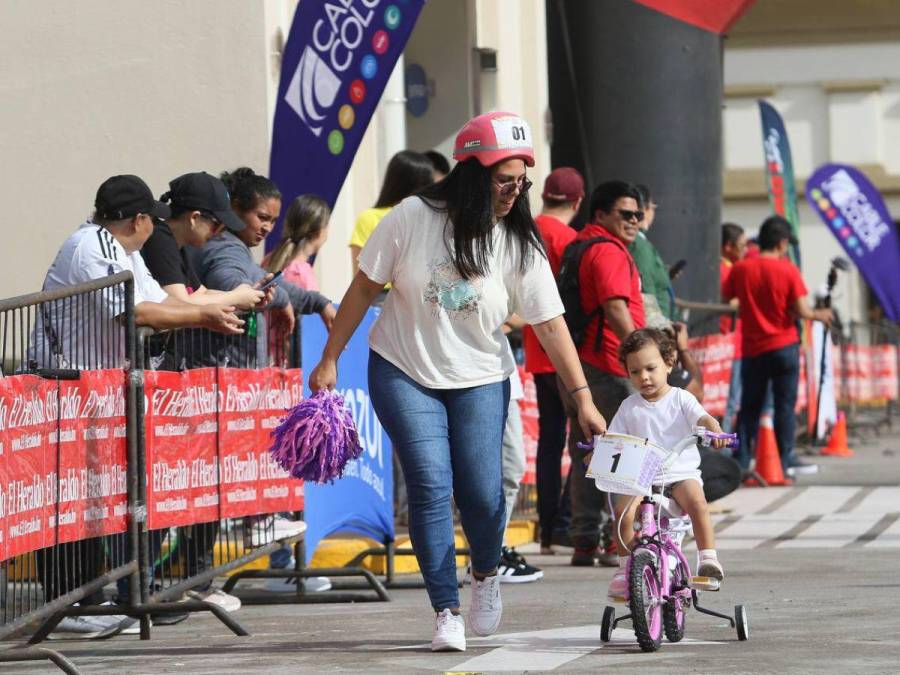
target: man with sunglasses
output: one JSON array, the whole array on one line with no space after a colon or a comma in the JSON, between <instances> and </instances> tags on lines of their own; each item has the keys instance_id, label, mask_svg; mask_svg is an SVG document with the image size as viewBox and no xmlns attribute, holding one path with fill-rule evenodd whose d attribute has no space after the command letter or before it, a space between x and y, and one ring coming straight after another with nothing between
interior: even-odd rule
<instances>
[{"instance_id":1,"label":"man with sunglasses","mask_svg":"<svg viewBox=\"0 0 900 675\"><path fill-rule=\"evenodd\" d=\"M228 292L205 288L191 265L186 252L186 246L200 247L227 227L238 232L246 226L232 209L228 190L220 179L204 172L183 174L169 182L170 190L161 197L161 201L170 203L171 216L164 220L155 218L153 233L141 249L141 254L150 272L166 293L179 300L194 304L222 304L248 310L264 301L265 293L245 283Z\"/></svg>"},{"instance_id":2,"label":"man with sunglasses","mask_svg":"<svg viewBox=\"0 0 900 675\"><path fill-rule=\"evenodd\" d=\"M592 192L590 203L591 220L569 246L586 245L578 266L578 286L584 315L590 318L578 348L580 358L594 402L605 419L613 419L621 403L634 390L618 357L619 344L634 330L644 327L645 319L639 274L628 248L634 241L644 214L640 207L640 193L635 185L621 181L610 181L601 184ZM575 550L570 563L575 566L592 566L598 557L602 565L619 565L610 533L611 520L605 509L606 495L597 490L593 480L585 477L584 450L577 445L583 441L577 423L577 411L568 392L561 388L561 394L570 426L568 447L572 462L570 485L572 504L571 537ZM604 536L606 551L601 550L601 525L605 526Z\"/></svg>"}]
</instances>

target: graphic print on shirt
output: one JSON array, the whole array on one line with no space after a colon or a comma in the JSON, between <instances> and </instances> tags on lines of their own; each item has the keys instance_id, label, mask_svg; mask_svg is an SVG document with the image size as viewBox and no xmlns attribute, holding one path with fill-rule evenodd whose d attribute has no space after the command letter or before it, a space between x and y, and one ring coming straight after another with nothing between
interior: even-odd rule
<instances>
[{"instance_id":1,"label":"graphic print on shirt","mask_svg":"<svg viewBox=\"0 0 900 675\"><path fill-rule=\"evenodd\" d=\"M445 311L450 319L467 319L478 310L482 292L482 279L468 280L461 277L451 259L445 258L432 260L428 265L430 279L423 292L423 301L430 306L435 317L439 316L441 309Z\"/></svg>"}]
</instances>

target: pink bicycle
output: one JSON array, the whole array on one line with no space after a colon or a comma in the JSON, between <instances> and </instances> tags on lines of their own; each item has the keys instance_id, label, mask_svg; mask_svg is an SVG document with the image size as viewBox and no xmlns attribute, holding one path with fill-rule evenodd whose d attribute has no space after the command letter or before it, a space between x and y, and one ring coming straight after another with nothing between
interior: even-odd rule
<instances>
[{"instance_id":1,"label":"pink bicycle","mask_svg":"<svg viewBox=\"0 0 900 675\"><path fill-rule=\"evenodd\" d=\"M613 493L634 495L641 498L639 520L635 520L636 542L627 563L628 590L625 598L631 613L617 618L615 608L609 605L604 610L601 627L601 640L609 642L614 628L622 621L631 620L638 643L644 652L659 650L663 635L671 642L678 642L684 637L687 610L692 606L700 613L727 620L741 641L749 639L749 626L746 609L736 604L733 617L702 607L698 601L701 590L719 591L719 582L714 578L693 576L690 565L681 548L684 537L691 529L690 518L666 493L665 488L651 485L655 475L665 476L665 470L683 450L697 443L708 446L713 439L727 439L733 444L736 439L735 434L716 434L699 427L694 433L684 438L668 453L643 439L612 434L599 438L593 446L594 453L588 475L594 478L599 489Z\"/></svg>"}]
</instances>

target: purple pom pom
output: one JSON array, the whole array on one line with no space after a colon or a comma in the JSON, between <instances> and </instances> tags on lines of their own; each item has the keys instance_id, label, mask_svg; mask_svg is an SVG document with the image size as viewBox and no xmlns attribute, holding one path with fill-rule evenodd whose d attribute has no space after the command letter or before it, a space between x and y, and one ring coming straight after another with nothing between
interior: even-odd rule
<instances>
[{"instance_id":1,"label":"purple pom pom","mask_svg":"<svg viewBox=\"0 0 900 675\"><path fill-rule=\"evenodd\" d=\"M274 441L270 451L276 462L294 477L317 483L329 483L341 477L346 463L360 456L362 448L354 421L340 394L323 389L294 406L272 434Z\"/></svg>"}]
</instances>

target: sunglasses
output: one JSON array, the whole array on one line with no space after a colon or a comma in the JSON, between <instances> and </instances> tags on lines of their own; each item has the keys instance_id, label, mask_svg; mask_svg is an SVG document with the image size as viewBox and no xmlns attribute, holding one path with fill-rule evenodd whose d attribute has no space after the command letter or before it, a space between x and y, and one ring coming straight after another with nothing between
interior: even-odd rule
<instances>
[{"instance_id":1,"label":"sunglasses","mask_svg":"<svg viewBox=\"0 0 900 675\"><path fill-rule=\"evenodd\" d=\"M212 223L214 232L224 228L224 223L217 218L211 213L206 211L201 211L200 216L208 220Z\"/></svg>"},{"instance_id":2,"label":"sunglasses","mask_svg":"<svg viewBox=\"0 0 900 675\"><path fill-rule=\"evenodd\" d=\"M634 220L640 222L644 220L645 213L641 210L616 209L621 218L627 221Z\"/></svg>"},{"instance_id":3,"label":"sunglasses","mask_svg":"<svg viewBox=\"0 0 900 675\"><path fill-rule=\"evenodd\" d=\"M500 197L509 197L518 189L520 193L527 192L532 187L533 183L524 175L520 180L507 181L502 183L493 180L498 189L498 193Z\"/></svg>"}]
</instances>

